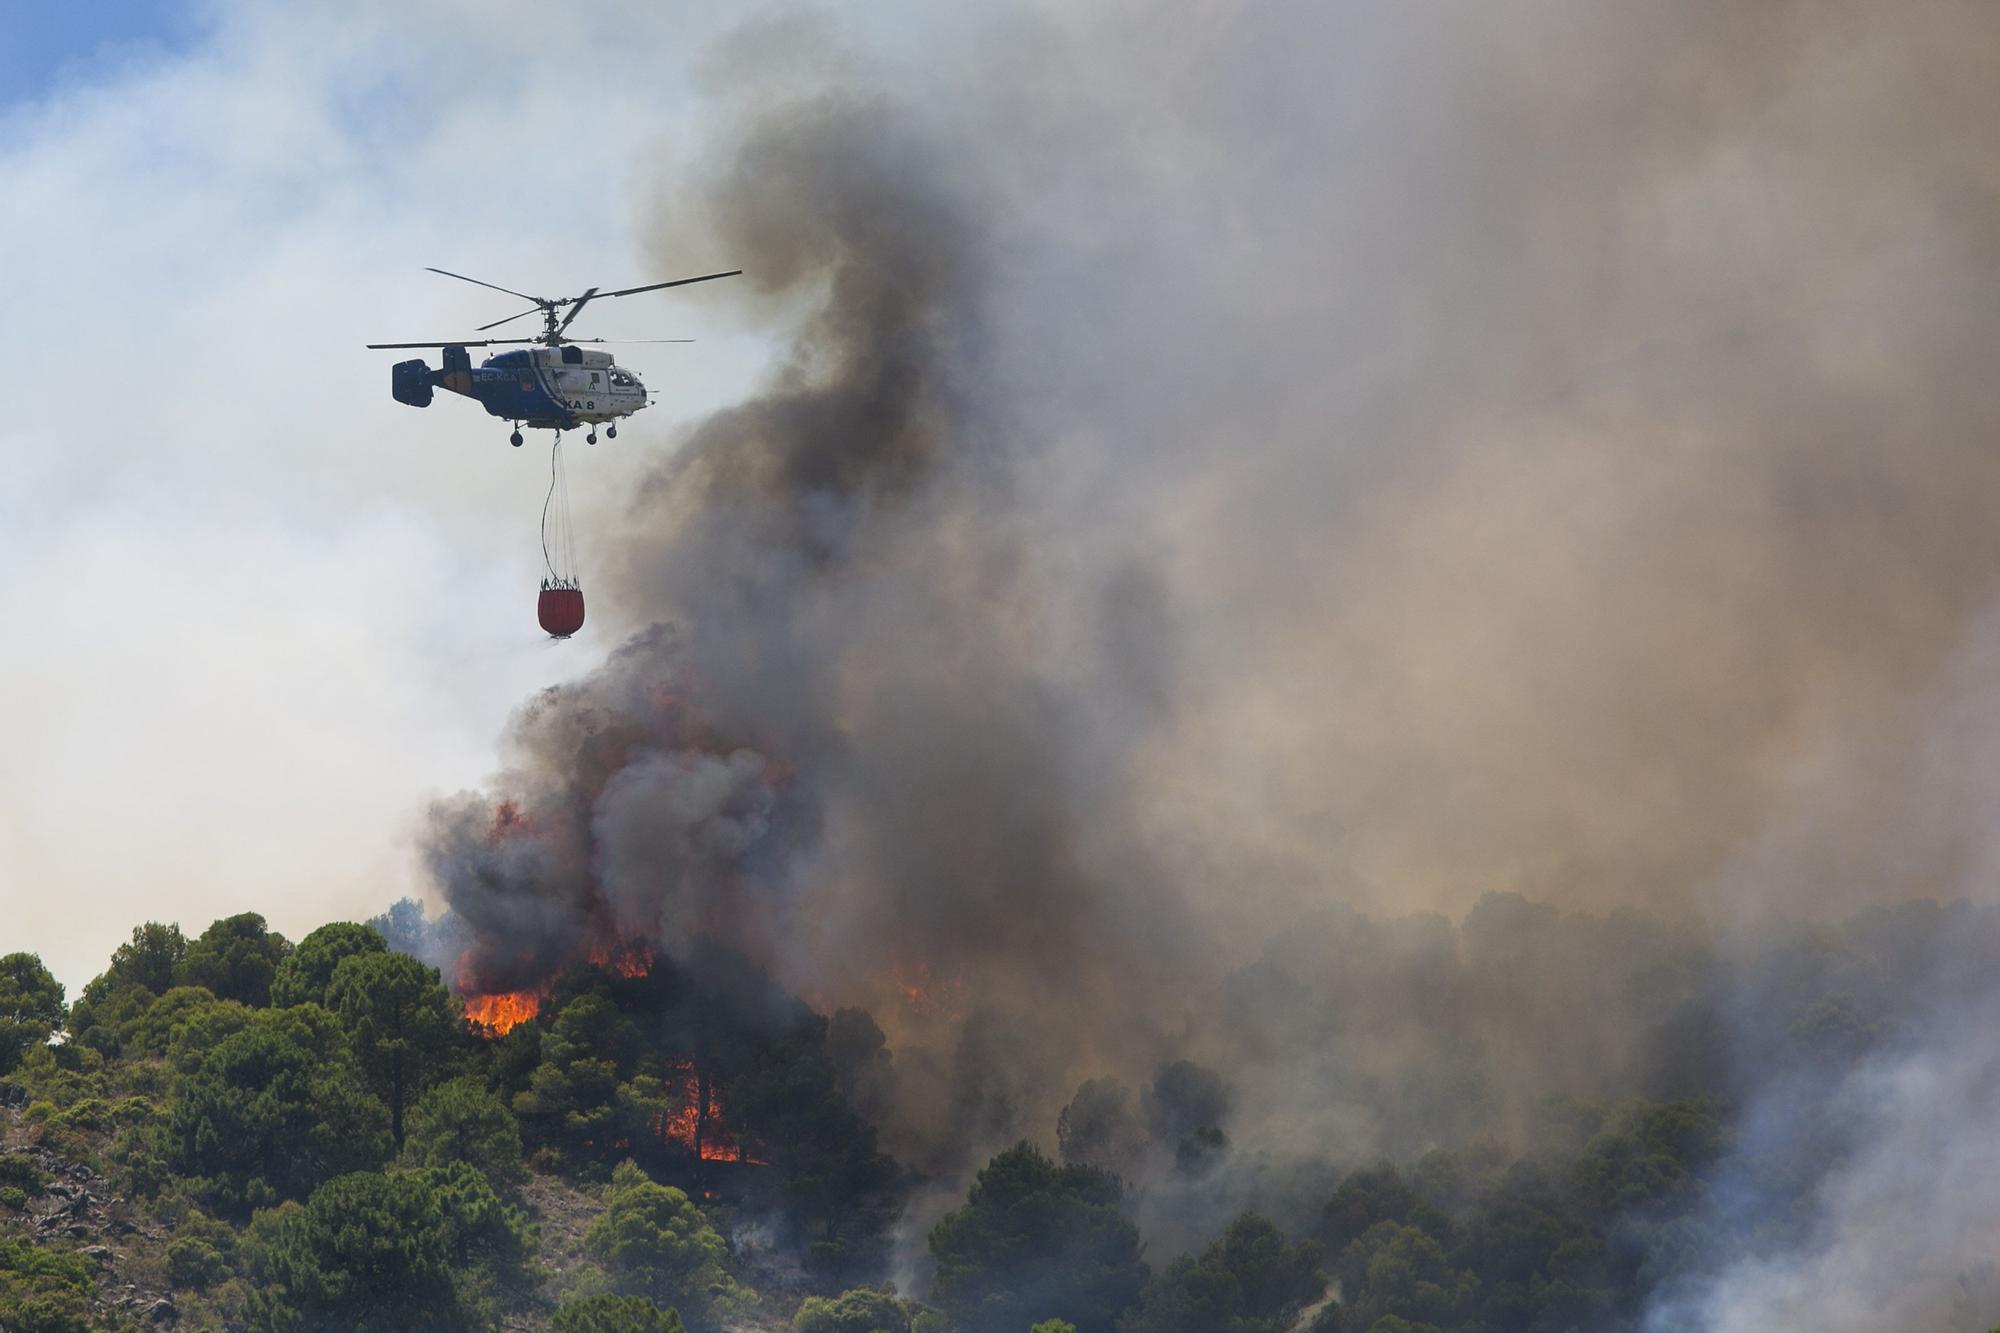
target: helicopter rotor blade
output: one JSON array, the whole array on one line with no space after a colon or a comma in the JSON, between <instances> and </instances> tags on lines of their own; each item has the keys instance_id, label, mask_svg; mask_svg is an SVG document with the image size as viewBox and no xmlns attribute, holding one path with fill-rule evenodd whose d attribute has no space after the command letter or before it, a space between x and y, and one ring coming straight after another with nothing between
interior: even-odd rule
<instances>
[{"instance_id":1,"label":"helicopter rotor blade","mask_svg":"<svg viewBox=\"0 0 2000 1333\"><path fill-rule=\"evenodd\" d=\"M557 326L555 332L559 335L567 329L587 303L592 299L597 292L597 288L593 287L585 291L581 296L574 298L570 309L567 314Z\"/></svg>"},{"instance_id":2,"label":"helicopter rotor blade","mask_svg":"<svg viewBox=\"0 0 2000 1333\"><path fill-rule=\"evenodd\" d=\"M543 299L477 279L437 268L426 266L427 271L469 282L535 302L539 307L551 304Z\"/></svg>"},{"instance_id":3,"label":"helicopter rotor blade","mask_svg":"<svg viewBox=\"0 0 2000 1333\"><path fill-rule=\"evenodd\" d=\"M597 298L621 297L626 295L703 282L740 275L743 270L734 270L726 272L717 273L605 292L594 292Z\"/></svg>"},{"instance_id":4,"label":"helicopter rotor blade","mask_svg":"<svg viewBox=\"0 0 2000 1333\"><path fill-rule=\"evenodd\" d=\"M518 339L488 340L459 340L436 342L403 342L384 344L369 344L365 346L371 350L461 347L477 347L507 345L520 345L536 343L541 340L532 338Z\"/></svg>"},{"instance_id":5,"label":"helicopter rotor blade","mask_svg":"<svg viewBox=\"0 0 2000 1333\"><path fill-rule=\"evenodd\" d=\"M572 344L653 344L676 343L693 343L695 339L687 338L655 339L599 338L588 339L566 339L565 342Z\"/></svg>"},{"instance_id":6,"label":"helicopter rotor blade","mask_svg":"<svg viewBox=\"0 0 2000 1333\"><path fill-rule=\"evenodd\" d=\"M484 331L526 316L539 313L544 307L537 306L530 309L478 327L476 331Z\"/></svg>"}]
</instances>

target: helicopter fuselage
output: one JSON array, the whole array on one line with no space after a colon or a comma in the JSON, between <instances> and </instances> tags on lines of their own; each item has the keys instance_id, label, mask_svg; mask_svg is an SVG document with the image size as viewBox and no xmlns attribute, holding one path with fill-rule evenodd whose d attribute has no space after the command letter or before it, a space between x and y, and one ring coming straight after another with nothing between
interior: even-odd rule
<instances>
[{"instance_id":1,"label":"helicopter fuselage","mask_svg":"<svg viewBox=\"0 0 2000 1333\"><path fill-rule=\"evenodd\" d=\"M463 346L444 346L442 369L434 371L422 360L406 361L393 367L392 396L411 406L428 406L434 387L474 399L491 415L533 428L564 430L610 422L629 416L648 405L647 390L635 374L617 366L611 354L566 344L515 349L489 356L477 369L471 366L468 352Z\"/></svg>"}]
</instances>

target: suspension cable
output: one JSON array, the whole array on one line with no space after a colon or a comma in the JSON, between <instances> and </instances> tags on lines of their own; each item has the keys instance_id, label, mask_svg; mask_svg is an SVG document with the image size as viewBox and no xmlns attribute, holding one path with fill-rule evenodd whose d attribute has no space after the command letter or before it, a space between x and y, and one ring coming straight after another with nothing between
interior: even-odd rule
<instances>
[{"instance_id":1,"label":"suspension cable","mask_svg":"<svg viewBox=\"0 0 2000 1333\"><path fill-rule=\"evenodd\" d=\"M574 586L573 548L569 538L568 499L565 472L560 455L561 433L557 431L551 453L551 478L542 513L542 546L550 585L565 588ZM551 510L555 515L554 551L551 550Z\"/></svg>"},{"instance_id":2,"label":"suspension cable","mask_svg":"<svg viewBox=\"0 0 2000 1333\"><path fill-rule=\"evenodd\" d=\"M562 550L563 564L566 575L574 587L577 577L577 565L575 551L574 529L567 478L567 469L565 463L558 467L559 485L559 505L561 513L560 531L562 539Z\"/></svg>"}]
</instances>

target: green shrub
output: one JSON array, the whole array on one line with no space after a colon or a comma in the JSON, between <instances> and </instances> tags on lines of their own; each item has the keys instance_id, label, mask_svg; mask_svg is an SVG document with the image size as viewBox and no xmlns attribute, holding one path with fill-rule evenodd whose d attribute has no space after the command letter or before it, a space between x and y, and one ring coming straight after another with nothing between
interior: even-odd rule
<instances>
[{"instance_id":1,"label":"green shrub","mask_svg":"<svg viewBox=\"0 0 2000 1333\"><path fill-rule=\"evenodd\" d=\"M722 1268L728 1245L682 1190L655 1183L628 1159L615 1170L606 1211L591 1224L584 1236L584 1250L603 1265L621 1293L641 1295L675 1304L698 1329L713 1326L719 1313L754 1301L754 1294L737 1285Z\"/></svg>"},{"instance_id":2,"label":"green shrub","mask_svg":"<svg viewBox=\"0 0 2000 1333\"><path fill-rule=\"evenodd\" d=\"M257 1213L244 1235L243 1251L252 1288L245 1321L253 1330L316 1328L398 1333L412 1329L450 1329L464 1326L451 1277L451 1228L432 1189L414 1176L359 1172L340 1176L317 1187L306 1204L291 1202Z\"/></svg>"},{"instance_id":3,"label":"green shrub","mask_svg":"<svg viewBox=\"0 0 2000 1333\"><path fill-rule=\"evenodd\" d=\"M500 1184L517 1183L523 1176L521 1135L514 1115L505 1102L477 1077L461 1077L438 1084L425 1093L412 1109L403 1155L409 1166L444 1167L456 1162L469 1163Z\"/></svg>"},{"instance_id":4,"label":"green shrub","mask_svg":"<svg viewBox=\"0 0 2000 1333\"><path fill-rule=\"evenodd\" d=\"M77 1255L63 1251L38 1248L23 1241L0 1237L0 1272L32 1277L46 1277L72 1287L83 1289L90 1287L90 1278L85 1262Z\"/></svg>"},{"instance_id":5,"label":"green shrub","mask_svg":"<svg viewBox=\"0 0 2000 1333\"><path fill-rule=\"evenodd\" d=\"M117 1100L110 1105L108 1114L111 1122L122 1127L142 1124L159 1117L161 1113L158 1104L150 1097L143 1095L134 1095Z\"/></svg>"},{"instance_id":6,"label":"green shrub","mask_svg":"<svg viewBox=\"0 0 2000 1333\"><path fill-rule=\"evenodd\" d=\"M23 1330L27 1333L86 1333L92 1327L87 1297L91 1282L84 1261L72 1253L39 1248L0 1236L0 1328Z\"/></svg>"},{"instance_id":7,"label":"green shrub","mask_svg":"<svg viewBox=\"0 0 2000 1333\"><path fill-rule=\"evenodd\" d=\"M684 1333L684 1323L673 1309L662 1310L645 1296L600 1294L565 1302L556 1310L551 1327L555 1333Z\"/></svg>"},{"instance_id":8,"label":"green shrub","mask_svg":"<svg viewBox=\"0 0 2000 1333\"><path fill-rule=\"evenodd\" d=\"M425 1182L437 1199L437 1211L449 1227L451 1254L458 1268L476 1261L490 1263L497 1276L514 1281L528 1277L527 1258L538 1238L538 1229L523 1211L504 1202L482 1171L467 1162L457 1161L446 1167L427 1167L407 1174Z\"/></svg>"},{"instance_id":9,"label":"green shrub","mask_svg":"<svg viewBox=\"0 0 2000 1333\"><path fill-rule=\"evenodd\" d=\"M111 1160L123 1169L128 1192L138 1197L153 1198L162 1194L175 1180L167 1160L170 1148L163 1120L132 1124L120 1132L106 1151Z\"/></svg>"},{"instance_id":10,"label":"green shrub","mask_svg":"<svg viewBox=\"0 0 2000 1333\"><path fill-rule=\"evenodd\" d=\"M203 1289L229 1276L229 1266L221 1252L206 1240L193 1237L183 1237L172 1242L167 1248L166 1257L169 1280L175 1288Z\"/></svg>"},{"instance_id":11,"label":"green shrub","mask_svg":"<svg viewBox=\"0 0 2000 1333\"><path fill-rule=\"evenodd\" d=\"M202 1189L217 1210L240 1216L284 1198L303 1198L333 1176L375 1167L390 1155L388 1112L362 1085L333 1015L313 1004L254 1013L249 1025L218 1042L180 1082L163 1143L176 1173L203 1181Z\"/></svg>"},{"instance_id":12,"label":"green shrub","mask_svg":"<svg viewBox=\"0 0 2000 1333\"><path fill-rule=\"evenodd\" d=\"M51 1125L63 1129L103 1130L109 1125L111 1118L110 1108L101 1100L95 1097L87 1097L56 1113L51 1119Z\"/></svg>"},{"instance_id":13,"label":"green shrub","mask_svg":"<svg viewBox=\"0 0 2000 1333\"><path fill-rule=\"evenodd\" d=\"M0 1183L16 1187L31 1195L41 1193L45 1188L47 1181L46 1175L33 1158L23 1154L0 1155Z\"/></svg>"},{"instance_id":14,"label":"green shrub","mask_svg":"<svg viewBox=\"0 0 2000 1333\"><path fill-rule=\"evenodd\" d=\"M893 1287L883 1289L861 1288L848 1291L836 1298L807 1297L792 1320L792 1333L909 1333L910 1317L905 1305L897 1299Z\"/></svg>"}]
</instances>

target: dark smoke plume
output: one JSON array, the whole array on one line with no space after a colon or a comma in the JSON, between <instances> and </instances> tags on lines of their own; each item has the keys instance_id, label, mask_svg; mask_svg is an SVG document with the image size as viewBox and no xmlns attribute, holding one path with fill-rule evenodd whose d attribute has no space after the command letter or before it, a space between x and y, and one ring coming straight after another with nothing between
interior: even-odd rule
<instances>
[{"instance_id":1,"label":"dark smoke plume","mask_svg":"<svg viewBox=\"0 0 2000 1333\"><path fill-rule=\"evenodd\" d=\"M639 629L598 672L524 707L493 789L439 807L428 847L480 989L530 985L590 949L640 939L675 955L726 944L820 1004L867 1007L894 1051L894 1078L871 1083L891 1151L947 1178L1013 1137L1070 1134L1142 1172L1155 1236L1192 1239L1225 1201L1282 1209L1279 1162L1352 1163L1491 1133L1526 1141L1536 1097L1729 1094L1757 1133L1809 1088L1859 1108L1815 1198L1826 1222L1750 1267L1722 1254L1662 1318L1737 1329L1791 1303L1840 1328L1906 1323L2000 1237L2000 1207L1954 1191L1941 1218L1910 1218L1939 1143L1961 1150L1993 1133L1982 982L1957 1006L1913 1006L1860 1060L1782 1079L1750 1058L1758 1008L1730 951L1775 915L1831 916L1920 896L1989 900L1999 782L2000 403L1989 366L2000 339L2000 10L1972 3L1697 2L1633 12L1575 0L1487 6L1383 2L994 14L915 71L867 66L810 19L769 20L717 53L716 141L663 198L652 241L664 259L699 251L749 271L743 314L789 330L789 351L759 396L686 429L633 503L615 558L616 611ZM1159 1079L1180 1060L1216 1079L1206 1125L1163 1109ZM1840 1261L1891 1233L1937 1241L1890 1276Z\"/></svg>"}]
</instances>

